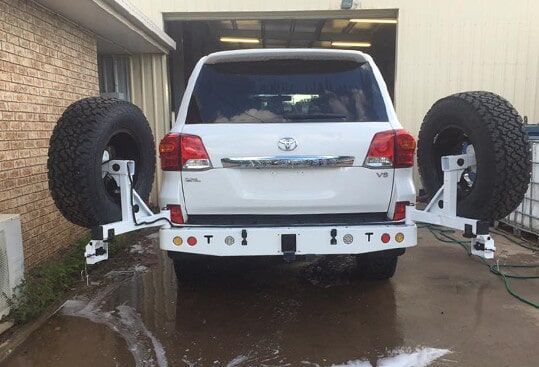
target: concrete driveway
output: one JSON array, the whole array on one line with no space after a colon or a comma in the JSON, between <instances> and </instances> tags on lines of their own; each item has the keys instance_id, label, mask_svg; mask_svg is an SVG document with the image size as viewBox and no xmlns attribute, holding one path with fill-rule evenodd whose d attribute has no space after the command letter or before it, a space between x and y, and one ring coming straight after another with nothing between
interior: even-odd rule
<instances>
[{"instance_id":1,"label":"concrete driveway","mask_svg":"<svg viewBox=\"0 0 539 367\"><path fill-rule=\"evenodd\" d=\"M539 311L518 301L508 294L501 279L491 274L486 267L467 255L459 246L439 243L426 229L420 229L419 246L409 250L400 260L396 276L389 282L366 282L354 280L350 258L330 258L286 265L279 259L245 260L233 263L222 261L216 270L195 282L177 284L170 261L157 250L154 236L132 248L156 264L149 267L139 265L113 272L88 289L83 289L15 351L3 366L245 366L538 366ZM500 259L512 262L537 262L537 255L497 237ZM512 281L515 290L539 302L539 280Z\"/></svg>"}]
</instances>

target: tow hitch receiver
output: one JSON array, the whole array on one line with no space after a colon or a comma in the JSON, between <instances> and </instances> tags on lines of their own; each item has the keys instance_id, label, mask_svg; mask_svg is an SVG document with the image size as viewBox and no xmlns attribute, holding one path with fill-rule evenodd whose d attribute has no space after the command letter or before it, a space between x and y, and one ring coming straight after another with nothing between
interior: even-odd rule
<instances>
[{"instance_id":1,"label":"tow hitch receiver","mask_svg":"<svg viewBox=\"0 0 539 367\"><path fill-rule=\"evenodd\" d=\"M295 259L295 255L297 247L296 246L296 234L282 234L281 237L281 248L285 261L290 262L294 261Z\"/></svg>"},{"instance_id":2,"label":"tow hitch receiver","mask_svg":"<svg viewBox=\"0 0 539 367\"><path fill-rule=\"evenodd\" d=\"M471 254L487 259L494 259L495 246L494 241L489 234L489 223L484 221L457 216L457 186L460 178L465 169L476 164L475 154L472 151L465 154L457 155L445 156L441 158L441 166L444 173L443 185L434 196L424 210L417 210L413 204L406 207L406 222L412 224L415 222L420 222L448 227L454 229L463 231L465 236L471 239Z\"/></svg>"}]
</instances>

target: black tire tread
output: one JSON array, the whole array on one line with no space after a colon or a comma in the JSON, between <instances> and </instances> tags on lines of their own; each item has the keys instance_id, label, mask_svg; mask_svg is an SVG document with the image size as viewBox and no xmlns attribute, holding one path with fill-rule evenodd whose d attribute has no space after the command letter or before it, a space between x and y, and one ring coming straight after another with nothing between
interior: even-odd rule
<instances>
[{"instance_id":1,"label":"black tire tread","mask_svg":"<svg viewBox=\"0 0 539 367\"><path fill-rule=\"evenodd\" d=\"M366 280L387 280L394 276L398 261L398 256L394 255L389 255L374 253L367 253L365 254L357 255L356 259L357 269L356 271L359 278Z\"/></svg>"},{"instance_id":2,"label":"black tire tread","mask_svg":"<svg viewBox=\"0 0 539 367\"><path fill-rule=\"evenodd\" d=\"M503 218L513 211L520 203L528 187L531 171L531 151L528 144L528 139L520 115L508 101L494 93L482 91L472 91L454 94L443 99L438 102L450 99L459 99L471 105L480 117L486 129L485 133L491 137L495 156L496 168L493 183L493 194L490 201L482 204L480 219L486 219L495 220ZM431 173L424 171L420 161L425 159L421 144L418 144L418 152L419 172L422 177ZM419 134L419 140L421 140L428 126L422 124ZM431 197L437 188L425 187ZM424 121L427 121L436 104L427 113Z\"/></svg>"},{"instance_id":3,"label":"black tire tread","mask_svg":"<svg viewBox=\"0 0 539 367\"><path fill-rule=\"evenodd\" d=\"M102 215L96 210L92 210L94 202L89 194L89 187L91 183L83 173L90 170L89 166L93 160L91 156L92 146L98 137L100 121L111 108L134 108L135 106L128 102L114 98L96 97L88 97L71 104L62 115L54 129L50 140L49 157L47 164L48 170L49 189L56 205L64 217L75 224L89 228L102 222ZM152 134L151 129L147 125L147 134Z\"/></svg>"}]
</instances>

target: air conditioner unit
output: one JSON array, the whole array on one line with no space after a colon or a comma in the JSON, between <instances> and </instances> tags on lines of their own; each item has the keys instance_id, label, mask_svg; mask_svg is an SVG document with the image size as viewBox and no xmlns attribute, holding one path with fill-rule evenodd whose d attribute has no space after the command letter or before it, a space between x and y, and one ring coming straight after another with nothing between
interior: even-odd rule
<instances>
[{"instance_id":1,"label":"air conditioner unit","mask_svg":"<svg viewBox=\"0 0 539 367\"><path fill-rule=\"evenodd\" d=\"M23 278L24 268L24 261L22 241L20 216L16 214L0 214L0 320L9 313L9 305L8 300L13 296L15 288L20 284Z\"/></svg>"}]
</instances>

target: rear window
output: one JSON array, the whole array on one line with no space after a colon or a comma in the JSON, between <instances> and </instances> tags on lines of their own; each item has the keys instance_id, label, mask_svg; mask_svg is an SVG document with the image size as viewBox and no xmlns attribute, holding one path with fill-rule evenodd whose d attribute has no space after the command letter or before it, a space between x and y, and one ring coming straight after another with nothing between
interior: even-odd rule
<instances>
[{"instance_id":1,"label":"rear window","mask_svg":"<svg viewBox=\"0 0 539 367\"><path fill-rule=\"evenodd\" d=\"M340 60L273 60L269 61L234 62L204 65L197 80L189 107L186 123L190 124L229 123L351 122L388 121L384 103L379 89L369 64Z\"/></svg>"}]
</instances>

